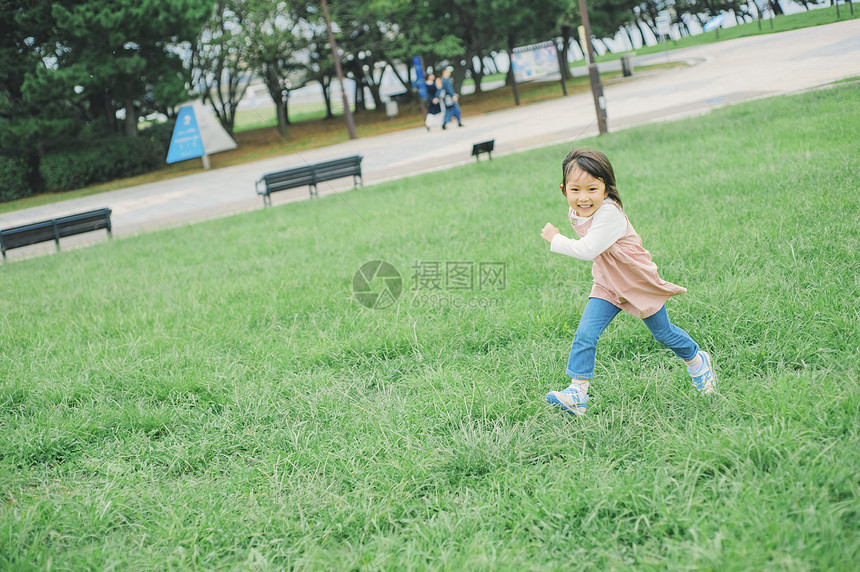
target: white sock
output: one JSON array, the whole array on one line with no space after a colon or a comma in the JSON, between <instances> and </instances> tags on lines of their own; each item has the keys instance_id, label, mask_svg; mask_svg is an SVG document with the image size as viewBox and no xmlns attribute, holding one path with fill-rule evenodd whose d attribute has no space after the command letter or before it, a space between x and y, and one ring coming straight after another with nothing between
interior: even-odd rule
<instances>
[{"instance_id":1,"label":"white sock","mask_svg":"<svg viewBox=\"0 0 860 572\"><path fill-rule=\"evenodd\" d=\"M583 379L572 378L571 381L570 386L576 386L582 394L587 394L590 384L589 380Z\"/></svg>"},{"instance_id":2,"label":"white sock","mask_svg":"<svg viewBox=\"0 0 860 572\"><path fill-rule=\"evenodd\" d=\"M687 365L688 371L693 372L697 371L701 368L703 364L703 360L699 351L696 355L692 360L684 360L685 364Z\"/></svg>"}]
</instances>

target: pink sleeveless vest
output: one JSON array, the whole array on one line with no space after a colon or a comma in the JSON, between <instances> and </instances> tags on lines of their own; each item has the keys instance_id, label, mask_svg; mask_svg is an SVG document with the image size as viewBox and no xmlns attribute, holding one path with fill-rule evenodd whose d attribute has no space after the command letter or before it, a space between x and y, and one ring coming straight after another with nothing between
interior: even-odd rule
<instances>
[{"instance_id":1,"label":"pink sleeveless vest","mask_svg":"<svg viewBox=\"0 0 860 572\"><path fill-rule=\"evenodd\" d=\"M643 248L641 238L636 232L624 213L613 201L607 200L624 214L627 224L626 233L607 249L593 260L592 274L595 280L589 296L605 300L638 318L646 318L658 312L668 298L677 294L686 293L687 289L664 280L658 275L657 266L652 260L649 252ZM578 226L571 217L571 223L576 233L581 237L586 235L592 224L591 218Z\"/></svg>"}]
</instances>

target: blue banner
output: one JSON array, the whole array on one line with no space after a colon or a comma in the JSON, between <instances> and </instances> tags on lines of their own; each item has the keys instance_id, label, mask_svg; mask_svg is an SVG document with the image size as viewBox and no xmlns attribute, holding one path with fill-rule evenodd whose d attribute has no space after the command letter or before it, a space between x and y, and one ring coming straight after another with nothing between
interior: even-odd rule
<instances>
[{"instance_id":1,"label":"blue banner","mask_svg":"<svg viewBox=\"0 0 860 572\"><path fill-rule=\"evenodd\" d=\"M413 64L416 74L416 78L415 82L420 98L423 100L427 98L427 87L425 82L424 73L422 66L421 57L417 56L413 58Z\"/></svg>"},{"instance_id":2,"label":"blue banner","mask_svg":"<svg viewBox=\"0 0 860 572\"><path fill-rule=\"evenodd\" d=\"M169 164L189 159L201 157L205 154L202 139L193 108L191 105L180 107L170 143L166 161Z\"/></svg>"}]
</instances>

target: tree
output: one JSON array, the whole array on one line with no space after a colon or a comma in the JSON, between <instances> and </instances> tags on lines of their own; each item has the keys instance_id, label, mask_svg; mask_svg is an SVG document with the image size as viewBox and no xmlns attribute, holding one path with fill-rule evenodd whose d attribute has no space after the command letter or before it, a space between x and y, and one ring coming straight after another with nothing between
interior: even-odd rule
<instances>
[{"instance_id":1,"label":"tree","mask_svg":"<svg viewBox=\"0 0 860 572\"><path fill-rule=\"evenodd\" d=\"M201 91L204 102L209 102L220 122L228 133L233 134L237 106L244 96L252 78L252 48L247 33L243 28L249 8L247 0L216 0L214 8L197 41L192 54L192 82Z\"/></svg>"},{"instance_id":2,"label":"tree","mask_svg":"<svg viewBox=\"0 0 860 572\"><path fill-rule=\"evenodd\" d=\"M387 69L391 69L407 91L412 87L408 75L404 78L397 69L397 63L404 63L408 68L413 56L420 55L433 60L455 56L464 52L458 42L433 19L425 3L402 0L375 0L371 2L349 2L333 4L332 17L339 27L338 44L345 52L345 68L357 85L356 109L361 109L363 88L367 88L378 112L383 112L384 106L380 92L382 77Z\"/></svg>"},{"instance_id":3,"label":"tree","mask_svg":"<svg viewBox=\"0 0 860 572\"><path fill-rule=\"evenodd\" d=\"M568 10L569 0L545 0L539 4L523 3L518 0L495 0L492 4L490 19L490 24L499 39L504 38L506 47L510 56L517 45L530 44L548 40L558 35L559 27L564 15ZM513 71L512 66L508 75L509 81L513 81Z\"/></svg>"},{"instance_id":4,"label":"tree","mask_svg":"<svg viewBox=\"0 0 860 572\"><path fill-rule=\"evenodd\" d=\"M289 92L293 89L302 86L307 80L307 62L300 59L313 38L313 25L308 19L307 3L284 0L250 0L244 24L244 30L251 48L249 56L254 70L261 76L276 107L279 134L283 138L287 138Z\"/></svg>"},{"instance_id":5,"label":"tree","mask_svg":"<svg viewBox=\"0 0 860 572\"><path fill-rule=\"evenodd\" d=\"M433 44L434 50L439 53L443 61L453 63L455 84L460 85L468 70L475 83L476 92L481 92L481 80L485 74L484 62L494 50L511 50L514 46L548 40L558 35L559 25L569 6L569 0L549 0L539 3L531 3L520 0L427 0L427 18L432 24L435 35L440 41Z\"/></svg>"},{"instance_id":6,"label":"tree","mask_svg":"<svg viewBox=\"0 0 860 572\"><path fill-rule=\"evenodd\" d=\"M330 90L331 84L336 74L332 57L332 52L327 33L324 26L314 28L314 34L307 46L307 55L308 59L307 72L309 81L315 81L320 84L326 109L326 119L334 118Z\"/></svg>"},{"instance_id":7,"label":"tree","mask_svg":"<svg viewBox=\"0 0 860 572\"><path fill-rule=\"evenodd\" d=\"M120 0L67 0L63 2L47 0L0 0L0 118L0 148L5 154L16 153L26 157L29 187L35 191L41 190L40 161L50 143L63 139L98 136L121 131L116 115L118 109L126 109L125 134L137 135L137 117L151 107L168 107L186 94L185 72L176 45L193 37L207 11L206 0L141 0L131 5Z\"/></svg>"},{"instance_id":8,"label":"tree","mask_svg":"<svg viewBox=\"0 0 860 572\"><path fill-rule=\"evenodd\" d=\"M123 109L125 113L125 133L130 136L137 135L137 117L148 109L175 105L184 98L188 78L177 46L194 38L207 12L206 0L140 0L130 3L125 0L79 0L72 2L54 2L50 10L55 20L56 64L61 76L81 88L90 100L90 116L103 118L107 131L114 132L121 130L116 121L116 109Z\"/></svg>"},{"instance_id":9,"label":"tree","mask_svg":"<svg viewBox=\"0 0 860 572\"><path fill-rule=\"evenodd\" d=\"M44 152L44 143L52 137L75 134L82 126L74 106L67 103L65 90L59 82L53 81L45 60L51 60L50 41L55 32L49 4L44 2L34 4L28 0L0 0L0 66L0 153L7 156L24 159L26 184L32 192L39 192L43 187L38 165Z\"/></svg>"},{"instance_id":10,"label":"tree","mask_svg":"<svg viewBox=\"0 0 860 572\"><path fill-rule=\"evenodd\" d=\"M592 33L598 37L610 37L615 35L619 29L624 29L627 24L635 22L634 8L639 4L639 0L594 0L593 7L589 9L589 14Z\"/></svg>"},{"instance_id":11,"label":"tree","mask_svg":"<svg viewBox=\"0 0 860 572\"><path fill-rule=\"evenodd\" d=\"M382 51L392 71L406 90L411 90L412 84L409 71L412 67L413 57L421 56L426 64L433 65L442 60L461 57L465 52L458 38L440 22L430 2L415 2L408 0L386 0L388 18L382 33L383 46ZM398 63L406 65L407 73L404 78L398 69Z\"/></svg>"}]
</instances>

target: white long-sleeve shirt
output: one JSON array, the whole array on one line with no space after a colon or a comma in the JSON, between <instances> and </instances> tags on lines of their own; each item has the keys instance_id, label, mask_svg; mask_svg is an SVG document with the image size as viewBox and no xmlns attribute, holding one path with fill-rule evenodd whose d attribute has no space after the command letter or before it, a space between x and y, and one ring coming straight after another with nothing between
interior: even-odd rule
<instances>
[{"instance_id":1,"label":"white long-sleeve shirt","mask_svg":"<svg viewBox=\"0 0 860 572\"><path fill-rule=\"evenodd\" d=\"M553 237L550 247L552 252L562 254L582 260L592 260L606 250L626 233L627 225L627 219L621 211L613 202L605 201L592 216L592 224L586 235L579 239L572 239L560 234ZM576 216L574 210L570 209L569 216L579 223L583 222L589 219Z\"/></svg>"}]
</instances>

